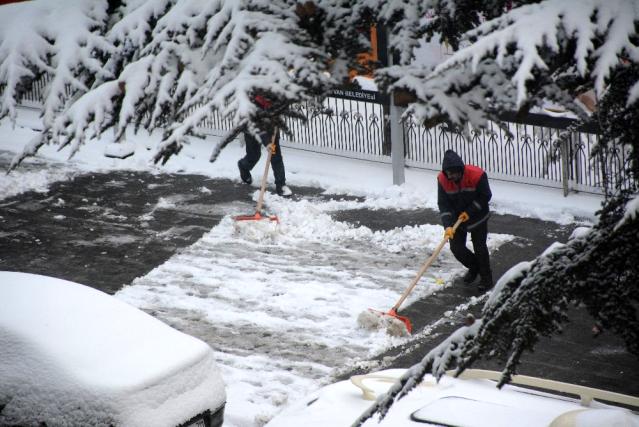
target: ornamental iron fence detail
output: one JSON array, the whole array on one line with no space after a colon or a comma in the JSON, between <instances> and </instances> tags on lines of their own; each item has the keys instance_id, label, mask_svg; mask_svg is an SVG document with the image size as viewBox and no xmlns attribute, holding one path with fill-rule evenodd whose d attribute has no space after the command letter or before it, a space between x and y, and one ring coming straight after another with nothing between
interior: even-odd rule
<instances>
[{"instance_id":1,"label":"ornamental iron fence detail","mask_svg":"<svg viewBox=\"0 0 639 427\"><path fill-rule=\"evenodd\" d=\"M384 131L384 108L382 104L345 98L327 97L319 106L309 102L292 106L300 114L307 120L288 119L288 125L292 135L282 135L282 143L289 146L322 152L349 155L353 157L384 161L388 161L390 148L385 145L386 138Z\"/></svg>"},{"instance_id":2,"label":"ornamental iron fence detail","mask_svg":"<svg viewBox=\"0 0 639 427\"><path fill-rule=\"evenodd\" d=\"M490 177L507 181L562 188L566 196L570 190L598 193L631 185L626 172L630 162L629 149L609 148L592 155L599 138L596 127L589 125L574 129L575 120L530 113L522 118L514 114L504 114L500 125L490 122L486 128L476 129L470 127L462 129L443 122L430 128L417 123L409 117L402 122L405 166L434 170L440 170L444 153L448 148L456 151L466 163L474 164L486 170ZM281 142L283 146L356 158L391 163L391 153L389 111L389 97L377 92L346 89L337 89L321 102L306 102L291 106L306 120L286 119L291 134L282 136ZM199 125L202 132L215 134L232 129L233 123L214 111ZM40 108L48 79L44 76L32 85L32 89L23 96L22 105Z\"/></svg>"},{"instance_id":3,"label":"ornamental iron fence detail","mask_svg":"<svg viewBox=\"0 0 639 427\"><path fill-rule=\"evenodd\" d=\"M470 127L463 129L444 123L429 128L418 124L410 118L404 122L404 142L406 163L411 166L439 171L445 150L453 149L468 163L479 166L488 172L490 176L509 181L563 188L566 194L569 190L601 193L606 189L611 190L617 187L627 188L631 183L625 173L630 161L629 148L623 150L619 148L604 150L595 155L590 155L600 139L595 127L590 126L569 130L577 121L564 118L556 118L539 114L529 114L524 118L515 120L513 115L503 117L502 126L489 122L487 128L477 129Z\"/></svg>"}]
</instances>

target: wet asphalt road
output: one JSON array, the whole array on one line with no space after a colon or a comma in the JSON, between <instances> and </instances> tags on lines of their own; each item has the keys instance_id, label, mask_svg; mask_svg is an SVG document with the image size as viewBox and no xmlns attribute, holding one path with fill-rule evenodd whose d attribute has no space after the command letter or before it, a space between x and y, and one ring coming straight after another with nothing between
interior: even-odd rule
<instances>
[{"instance_id":1,"label":"wet asphalt road","mask_svg":"<svg viewBox=\"0 0 639 427\"><path fill-rule=\"evenodd\" d=\"M154 175L149 173L128 171L81 175L72 180L53 184L47 193L26 192L0 201L0 269L44 274L90 285L111 294L166 260L179 250L195 242L231 211L252 211L250 195L255 189L230 180L211 179L201 175ZM561 336L543 340L534 353L525 356L519 373L534 375L632 394L639 396L639 361L625 351L619 340L605 333L597 338L592 336L589 316L582 310L575 310L572 322ZM408 315L417 331L427 327L430 332L377 358L378 368L406 367L419 361L422 355L460 325L468 311L478 313L482 302L455 311L460 304L482 293L471 287L455 285L403 309L402 314ZM495 278L520 261L532 259L554 241L565 241L574 227L567 227L548 222L505 215L493 215L488 231L516 235L517 239L501 246L491 257ZM427 223L438 224L437 212L426 209L404 211L359 209L332 213L335 219L380 230ZM299 197L328 199L333 196L321 194L323 189L291 186ZM495 362L481 362L478 367L496 368ZM353 372L343 372L341 376L345 377Z\"/></svg>"},{"instance_id":2,"label":"wet asphalt road","mask_svg":"<svg viewBox=\"0 0 639 427\"><path fill-rule=\"evenodd\" d=\"M0 202L1 229L0 268L50 275L90 285L111 294L166 260L179 248L191 244L220 220L223 215L212 210L209 206L224 202L229 195L248 198L248 190L230 182L224 192L217 191L215 182L205 178L186 175L176 175L167 180L165 175L142 174L133 172L115 172L108 174L93 174L80 176L72 181L54 183L47 194L29 192ZM184 210L154 209L162 197L168 204L179 198Z\"/></svg>"}]
</instances>

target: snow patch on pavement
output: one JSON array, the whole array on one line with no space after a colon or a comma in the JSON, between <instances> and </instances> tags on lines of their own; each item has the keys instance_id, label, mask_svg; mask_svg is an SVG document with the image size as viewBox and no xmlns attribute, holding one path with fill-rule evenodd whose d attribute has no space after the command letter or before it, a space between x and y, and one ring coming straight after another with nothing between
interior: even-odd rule
<instances>
[{"instance_id":1,"label":"snow patch on pavement","mask_svg":"<svg viewBox=\"0 0 639 427\"><path fill-rule=\"evenodd\" d=\"M47 193L52 183L71 180L78 175L78 171L71 166L63 164L58 164L52 165L48 162L44 163L39 160L29 159L22 165L19 173L7 173L0 171L0 200L4 199L29 191L33 191L43 193ZM6 152L0 152L0 165L6 165L5 168L10 163L12 156Z\"/></svg>"}]
</instances>

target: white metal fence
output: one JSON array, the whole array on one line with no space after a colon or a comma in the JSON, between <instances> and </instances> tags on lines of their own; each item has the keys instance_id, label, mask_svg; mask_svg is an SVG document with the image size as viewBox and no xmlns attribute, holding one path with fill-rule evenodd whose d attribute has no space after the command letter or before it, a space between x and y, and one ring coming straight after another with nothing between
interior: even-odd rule
<instances>
[{"instance_id":1,"label":"white metal fence","mask_svg":"<svg viewBox=\"0 0 639 427\"><path fill-rule=\"evenodd\" d=\"M566 195L569 190L602 193L605 186L612 188L628 179L624 173L629 161L628 151L607 151L596 157L590 155L599 138L594 127L578 129L570 133L569 137L560 143L559 134L573 124L573 120L529 113L523 120L513 116L505 118L505 129L493 124L486 129L469 129L465 132L444 123L428 128L409 120L402 123L405 166L436 170L440 169L444 151L452 148L468 163L482 167L493 178L522 183L563 188ZM306 118L305 122L290 119L289 124L292 135L283 135L282 145L294 148L382 162L391 163L391 151L388 97L376 92L345 90L338 90L323 101L321 107L308 102L293 107ZM199 127L205 132L218 134L232 128L232 123L213 112ZM38 106L46 89L46 78L34 84L22 101L25 105Z\"/></svg>"},{"instance_id":2,"label":"white metal fence","mask_svg":"<svg viewBox=\"0 0 639 427\"><path fill-rule=\"evenodd\" d=\"M561 188L568 190L602 193L605 185L612 189L618 184L624 186L626 178L624 173L629 161L629 151L607 151L598 156L591 156L592 150L599 140L599 136L593 128L578 129L568 133L564 139L560 137L575 121L530 113L522 121L504 121L505 129L491 122L486 129L468 129L464 132L445 123L429 129L410 121L404 125L404 139L407 164L411 166L439 170L445 150L452 149L459 153L466 162L480 166L493 177L510 181Z\"/></svg>"}]
</instances>

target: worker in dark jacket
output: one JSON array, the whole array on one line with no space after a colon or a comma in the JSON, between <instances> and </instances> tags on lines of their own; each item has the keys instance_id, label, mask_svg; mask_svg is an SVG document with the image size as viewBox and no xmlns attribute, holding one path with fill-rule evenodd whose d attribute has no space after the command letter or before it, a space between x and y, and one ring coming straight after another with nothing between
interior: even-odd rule
<instances>
[{"instance_id":1,"label":"worker in dark jacket","mask_svg":"<svg viewBox=\"0 0 639 427\"><path fill-rule=\"evenodd\" d=\"M248 132L244 132L242 136L244 140L246 151L245 156L237 162L241 178L244 183L248 184L252 184L252 178L251 171L261 157L261 145L269 146L272 140L274 143L274 152L271 161L271 166L275 178L276 192L279 196L292 197L292 191L286 184L285 169L279 141L279 130L272 130L261 132L259 141ZM272 105L270 101L258 94L255 98L256 105L265 110L269 109ZM272 133L277 132L274 139Z\"/></svg>"},{"instance_id":2,"label":"worker in dark jacket","mask_svg":"<svg viewBox=\"0 0 639 427\"><path fill-rule=\"evenodd\" d=\"M483 289L492 288L493 282L487 245L487 222L490 215L489 204L492 195L486 173L481 168L471 165L465 165L459 155L451 150L447 150L444 155L442 170L438 175L438 205L443 225L446 229L445 234L449 239L451 250L457 260L463 264L468 270L463 279L464 283L473 284L479 274L480 277L479 287ZM474 253L466 247L467 233L470 233L473 246ZM455 232L452 227L459 217L464 221Z\"/></svg>"}]
</instances>

